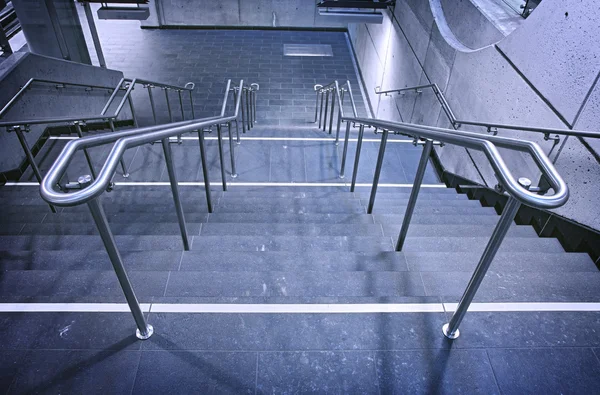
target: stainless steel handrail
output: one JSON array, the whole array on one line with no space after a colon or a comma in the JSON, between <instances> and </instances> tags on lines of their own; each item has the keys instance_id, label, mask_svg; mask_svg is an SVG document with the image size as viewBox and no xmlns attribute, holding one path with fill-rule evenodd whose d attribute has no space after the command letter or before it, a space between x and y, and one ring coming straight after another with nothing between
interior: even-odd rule
<instances>
[{"instance_id":1,"label":"stainless steel handrail","mask_svg":"<svg viewBox=\"0 0 600 395\"><path fill-rule=\"evenodd\" d=\"M172 192L185 251L189 249L188 235L170 148L169 138L188 132L197 131L199 135L200 149L204 173L204 182L208 192L210 183L208 178L203 141L204 128L215 124L220 131L220 124L231 122L237 118L242 96L241 94L236 97L235 110L233 116L223 116L189 122L185 121L147 128L139 128L132 131L118 132L119 138L114 145L98 177L94 180L88 175L79 178L78 183L79 191L65 194L54 191L54 186L66 170L75 153L80 149L96 146L106 142L105 136L92 136L69 142L50 169L40 185L40 193L43 199L59 206L73 206L86 202L102 239L136 324L136 338L143 340L148 339L153 333L153 327L147 323L126 271L101 202L101 195L111 183L111 176L114 172L118 163L127 149L159 140L162 142ZM224 93L226 101L229 94L230 80ZM243 88L243 80L240 80L239 93Z\"/></svg>"},{"instance_id":2,"label":"stainless steel handrail","mask_svg":"<svg viewBox=\"0 0 600 395\"><path fill-rule=\"evenodd\" d=\"M109 185L114 171L113 164L116 156L120 158L125 150L136 146L204 128L204 127L226 122L237 117L239 98L237 99L235 115L227 117L222 116L204 118L199 120L190 120L161 125L132 129L106 134L90 136L68 142L51 167L40 185L40 192L43 199L58 206L72 206L84 203L88 200L100 195ZM55 191L53 187L63 175L76 152L83 149L102 145L116 142L97 178L93 181L89 187L79 191L65 194ZM165 137L162 136L172 131L176 131ZM151 136L159 136L154 138Z\"/></svg>"},{"instance_id":3,"label":"stainless steel handrail","mask_svg":"<svg viewBox=\"0 0 600 395\"><path fill-rule=\"evenodd\" d=\"M490 238L456 310L448 323L443 326L442 331L448 339L456 339L460 334L459 327L511 225L522 203L539 208L554 208L565 204L569 196L568 187L542 149L534 142L489 135L402 123L360 118L345 118L348 123L352 122L360 124L356 156L351 191L354 190L362 140L365 125L383 129L367 213L372 211L381 170L389 131L415 138L415 143L419 140L425 140L423 149L407 205L396 245L396 251L402 251L406 238L428 161L435 141L474 149L484 152L495 171L496 176L508 194L508 198L500 218ZM529 153L554 190L554 196L541 196L530 191L531 181L526 178L515 180L499 152L495 146ZM345 145L349 133L347 128Z\"/></svg>"},{"instance_id":4,"label":"stainless steel handrail","mask_svg":"<svg viewBox=\"0 0 600 395\"><path fill-rule=\"evenodd\" d=\"M568 200L569 194L566 184L546 155L538 144L529 141L496 136L482 135L477 133L430 127L425 126L363 118L344 118L348 121L392 131L415 138L428 139L450 144L457 145L482 151L487 157L502 185L508 193L524 204L537 208L548 209L562 206ZM496 146L529 153L542 173L548 180L554 191L554 195L540 195L522 187L515 178L504 161Z\"/></svg>"},{"instance_id":5,"label":"stainless steel handrail","mask_svg":"<svg viewBox=\"0 0 600 395\"><path fill-rule=\"evenodd\" d=\"M379 86L375 88L375 93L388 95L392 93L401 93L410 91L414 91L418 93L421 89L431 88L435 94L453 127L460 127L460 125L466 125L479 126L488 128L488 132L492 132L496 133L498 129L518 130L520 131L542 133L548 139L551 134L555 134L580 137L596 138L600 138L600 132L575 130L569 129L560 129L529 126L506 124L465 120L461 120L456 118L443 93L435 83L412 87L397 89L382 91Z\"/></svg>"},{"instance_id":6,"label":"stainless steel handrail","mask_svg":"<svg viewBox=\"0 0 600 395\"><path fill-rule=\"evenodd\" d=\"M347 91L350 97L350 100L354 117L358 117L358 115L350 82L349 80L340 86L338 81L336 80L326 85L316 84L313 88L316 93L315 122L319 121L319 128L321 128L321 121L323 117L323 96L326 95L325 106L325 118L323 124L323 129L325 132L327 120L327 115L329 104L329 92L335 91L335 97L332 95L329 123L329 134L332 133L334 109L337 97L338 109L338 117L337 122L335 144L339 145L339 136L341 124L345 115L343 107L344 99L344 93ZM320 113L319 110L319 96L321 97Z\"/></svg>"}]
</instances>

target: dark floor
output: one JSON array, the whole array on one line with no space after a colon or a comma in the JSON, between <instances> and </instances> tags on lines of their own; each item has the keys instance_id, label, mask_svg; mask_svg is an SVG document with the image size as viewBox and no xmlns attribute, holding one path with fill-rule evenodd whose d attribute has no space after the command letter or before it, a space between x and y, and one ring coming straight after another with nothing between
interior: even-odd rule
<instances>
[{"instance_id":1,"label":"dark floor","mask_svg":"<svg viewBox=\"0 0 600 395\"><path fill-rule=\"evenodd\" d=\"M469 312L461 326L462 335L455 341L445 339L440 329L449 318L448 305L458 301L498 218L495 211L445 188L423 188L403 253L393 251L410 190L404 186L380 187L373 215L365 214L369 188L363 186L350 194L347 179L337 178L342 148L322 139L330 137L310 123L311 103L297 104L307 115L295 119L285 105L268 104L287 95L311 97L312 84L339 78L356 79L343 33L285 32L167 31L116 30L110 35L105 25L100 27L109 66L139 76L174 83L201 81L196 95L209 89L206 99L221 96L209 84L248 76L260 82L258 124L246 137L312 138L308 140L245 140L235 149L239 175L226 193L219 189L220 171L215 140L209 140L210 172L215 210L208 215L203 186L181 186L192 250L183 251L168 186L119 186L102 200L133 285L156 333L144 343L133 336L135 326L129 312L0 312L0 392L10 393L377 393L600 394L600 311L491 311ZM124 303L122 293L86 207L65 208L52 215L33 185L0 188L0 309L15 303L91 303ZM566 252L555 238L538 238L531 227L513 225L474 302L501 307L514 302L571 303L600 301L600 274L587 254ZM366 313L173 313L159 308L196 305L300 305L431 304L445 307L439 312ZM381 183L410 184L421 151L407 142L388 143ZM132 182L166 181L160 146L147 145L126 154ZM317 40L333 44L335 56L326 63L286 60L261 47ZM202 181L196 140L173 146L180 181ZM370 141L364 143L358 182L370 184L379 143ZM65 140L52 140L37 157L45 172ZM248 48L244 55L260 66L229 67L233 48ZM235 186L242 182L307 182L304 186ZM87 172L83 157L72 162L71 176ZM99 167L108 151L100 148L90 152ZM424 182L436 186L439 178L429 169ZM198 111L213 111L213 105L197 100ZM353 159L356 142L349 149ZM274 63L260 62L270 56Z\"/></svg>"}]
</instances>

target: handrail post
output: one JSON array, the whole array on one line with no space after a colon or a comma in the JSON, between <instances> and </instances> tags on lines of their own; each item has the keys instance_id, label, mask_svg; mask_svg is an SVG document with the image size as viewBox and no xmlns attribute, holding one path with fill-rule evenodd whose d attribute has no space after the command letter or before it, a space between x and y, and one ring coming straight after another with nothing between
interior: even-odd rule
<instances>
[{"instance_id":1,"label":"handrail post","mask_svg":"<svg viewBox=\"0 0 600 395\"><path fill-rule=\"evenodd\" d=\"M239 129L239 123L237 119L234 120L236 127L236 144L241 144ZM234 99L234 103L237 103L237 91L234 87L232 90L232 91Z\"/></svg>"},{"instance_id":2,"label":"handrail post","mask_svg":"<svg viewBox=\"0 0 600 395\"><path fill-rule=\"evenodd\" d=\"M131 97L132 96L128 96L128 101L130 109L134 123L134 127L136 128L140 127L139 126L137 118L134 107L133 101Z\"/></svg>"},{"instance_id":3,"label":"handrail post","mask_svg":"<svg viewBox=\"0 0 600 395\"><path fill-rule=\"evenodd\" d=\"M123 157L121 157L120 162L122 169L122 175L124 178L128 178L129 176ZM112 132L115 132L115 127L114 123L112 119L109 119L109 124Z\"/></svg>"},{"instance_id":4,"label":"handrail post","mask_svg":"<svg viewBox=\"0 0 600 395\"><path fill-rule=\"evenodd\" d=\"M321 97L320 104L319 121L318 126L319 130L321 127L322 119L323 115L324 97L325 92L322 90L321 89L320 94Z\"/></svg>"},{"instance_id":5,"label":"handrail post","mask_svg":"<svg viewBox=\"0 0 600 395\"><path fill-rule=\"evenodd\" d=\"M184 248L187 252L190 249L188 235L185 222L185 218L183 208L181 202L175 170L173 164L172 155L169 138L164 138L162 143L168 174L177 215L181 234Z\"/></svg>"},{"instance_id":6,"label":"handrail post","mask_svg":"<svg viewBox=\"0 0 600 395\"><path fill-rule=\"evenodd\" d=\"M153 100L152 85L147 84L147 88L153 116L154 123L156 126L157 122L154 99Z\"/></svg>"},{"instance_id":7,"label":"handrail post","mask_svg":"<svg viewBox=\"0 0 600 395\"><path fill-rule=\"evenodd\" d=\"M229 140L230 152L230 156L232 171L231 178L236 178L237 176L235 160L235 154L234 145L235 147L234 141L232 137L231 124L231 122L228 122L228 130Z\"/></svg>"},{"instance_id":8,"label":"handrail post","mask_svg":"<svg viewBox=\"0 0 600 395\"><path fill-rule=\"evenodd\" d=\"M347 121L346 122L346 130L343 149L343 150L340 173L339 174L339 178L343 179L345 176L345 168L347 153L349 138L351 123Z\"/></svg>"},{"instance_id":9,"label":"handrail post","mask_svg":"<svg viewBox=\"0 0 600 395\"><path fill-rule=\"evenodd\" d=\"M87 148L84 148L83 151L91 173L93 179L97 179L97 175L94 169L91 157L89 153ZM83 135L81 127L81 123L80 121L76 121L72 123L75 126L76 132L79 138L83 138Z\"/></svg>"},{"instance_id":10,"label":"handrail post","mask_svg":"<svg viewBox=\"0 0 600 395\"><path fill-rule=\"evenodd\" d=\"M405 213L402 225L396 245L396 251L402 251L416 203L426 169L433 145L433 141L428 139L425 143L414 180L413 185Z\"/></svg>"},{"instance_id":11,"label":"handrail post","mask_svg":"<svg viewBox=\"0 0 600 395\"><path fill-rule=\"evenodd\" d=\"M331 109L329 123L329 133L331 136L332 132L333 122L335 108L336 100L335 98L336 96L334 91L332 91L331 104Z\"/></svg>"},{"instance_id":12,"label":"handrail post","mask_svg":"<svg viewBox=\"0 0 600 395\"><path fill-rule=\"evenodd\" d=\"M364 132L364 125L361 124L359 128L355 158L351 185L350 192L354 192L358 170L361 150Z\"/></svg>"},{"instance_id":13,"label":"handrail post","mask_svg":"<svg viewBox=\"0 0 600 395\"><path fill-rule=\"evenodd\" d=\"M241 114L242 128L242 132L246 134L246 118L244 98L245 94L244 96L243 86L238 92L236 88L236 90L237 94L241 95L240 100ZM237 103L237 99L236 97L236 101Z\"/></svg>"},{"instance_id":14,"label":"handrail post","mask_svg":"<svg viewBox=\"0 0 600 395\"><path fill-rule=\"evenodd\" d=\"M14 131L17 136L26 156L26 158L33 171L34 175L40 185L42 182L42 178L41 173L35 161L34 157L28 144L24 136L20 126L15 126L11 128L7 128L8 131ZM56 208L52 204L48 204L52 212L55 213L57 212ZM28 130L26 126L24 130Z\"/></svg>"},{"instance_id":15,"label":"handrail post","mask_svg":"<svg viewBox=\"0 0 600 395\"><path fill-rule=\"evenodd\" d=\"M389 133L387 129L383 129L382 135L379 152L377 160L376 165L371 191L370 198L367 210L368 215L372 213L377 191L381 170L384 158L385 151L388 137L388 133Z\"/></svg>"},{"instance_id":16,"label":"handrail post","mask_svg":"<svg viewBox=\"0 0 600 395\"><path fill-rule=\"evenodd\" d=\"M324 115L323 126L322 130L324 131L326 130L327 118L328 109L329 101L329 89L327 89L325 99L325 106Z\"/></svg>"},{"instance_id":17,"label":"handrail post","mask_svg":"<svg viewBox=\"0 0 600 395\"><path fill-rule=\"evenodd\" d=\"M202 129L198 130L200 152L203 175L207 204L208 212L211 213L213 212L212 206L210 186L209 176L209 172L207 167L205 147L204 132Z\"/></svg>"},{"instance_id":18,"label":"handrail post","mask_svg":"<svg viewBox=\"0 0 600 395\"><path fill-rule=\"evenodd\" d=\"M246 103L247 123L247 129L249 132L252 126L252 116L250 110L250 100L249 89L246 89L245 92Z\"/></svg>"},{"instance_id":19,"label":"handrail post","mask_svg":"<svg viewBox=\"0 0 600 395\"><path fill-rule=\"evenodd\" d=\"M87 202L87 204L103 242L115 272L137 326L136 337L141 340L147 340L153 333L153 327L147 323L124 267L123 262L115 242L114 237L111 231L104 211L101 204L100 198L96 198ZM80 176L80 185L84 179L88 185L91 181L91 177L84 178Z\"/></svg>"},{"instance_id":20,"label":"handrail post","mask_svg":"<svg viewBox=\"0 0 600 395\"><path fill-rule=\"evenodd\" d=\"M510 195L501 216L485 249L454 314L449 322L443 326L443 332L446 337L450 339L455 339L460 336L459 326L467 311L498 250L512 223L521 205L519 201ZM520 178L519 182L524 180Z\"/></svg>"},{"instance_id":21,"label":"handrail post","mask_svg":"<svg viewBox=\"0 0 600 395\"><path fill-rule=\"evenodd\" d=\"M223 144L222 139L222 134L221 125L217 123L216 128L217 126L218 147L220 162L222 181L222 185L223 191L227 191L227 185L225 168L224 163L224 156L222 144Z\"/></svg>"},{"instance_id":22,"label":"handrail post","mask_svg":"<svg viewBox=\"0 0 600 395\"><path fill-rule=\"evenodd\" d=\"M319 94L320 94L319 90L316 90L316 95L315 112L315 118L314 122L316 123L318 118L319 102Z\"/></svg>"},{"instance_id":23,"label":"handrail post","mask_svg":"<svg viewBox=\"0 0 600 395\"><path fill-rule=\"evenodd\" d=\"M168 92L169 88L165 87L163 89L165 93L165 97L168 111L170 124L171 123L173 123L173 119L172 112Z\"/></svg>"},{"instance_id":24,"label":"handrail post","mask_svg":"<svg viewBox=\"0 0 600 395\"><path fill-rule=\"evenodd\" d=\"M193 97L192 90L188 90L189 94L191 110L192 119L195 119L195 113L194 108Z\"/></svg>"}]
</instances>

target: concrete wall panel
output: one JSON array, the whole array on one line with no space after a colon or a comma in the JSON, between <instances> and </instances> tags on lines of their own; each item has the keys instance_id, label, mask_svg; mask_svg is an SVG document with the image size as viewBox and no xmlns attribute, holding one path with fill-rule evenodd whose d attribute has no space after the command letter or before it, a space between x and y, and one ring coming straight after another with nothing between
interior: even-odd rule
<instances>
[{"instance_id":1,"label":"concrete wall panel","mask_svg":"<svg viewBox=\"0 0 600 395\"><path fill-rule=\"evenodd\" d=\"M582 130L588 130L600 132L600 84L597 83L589 98L581 112L581 114L575 126L575 129ZM594 151L597 157L600 157L600 139L584 138L586 142Z\"/></svg>"},{"instance_id":2,"label":"concrete wall panel","mask_svg":"<svg viewBox=\"0 0 600 395\"><path fill-rule=\"evenodd\" d=\"M530 16L525 24L510 35L498 45L502 51L520 71L561 114L568 122L572 124L600 70L600 46L597 39L600 35L600 5L594 1L564 0L562 1L543 1Z\"/></svg>"},{"instance_id":3,"label":"concrete wall panel","mask_svg":"<svg viewBox=\"0 0 600 395\"><path fill-rule=\"evenodd\" d=\"M478 49L489 45L494 44L505 37L480 11L470 0L440 0L446 20L450 28L460 42L471 49Z\"/></svg>"},{"instance_id":4,"label":"concrete wall panel","mask_svg":"<svg viewBox=\"0 0 600 395\"><path fill-rule=\"evenodd\" d=\"M219 26L232 26L240 24L240 9L238 0L223 0L216 2L209 0L161 0L161 7L163 24L170 25L183 25L202 26L206 25Z\"/></svg>"},{"instance_id":5,"label":"concrete wall panel","mask_svg":"<svg viewBox=\"0 0 600 395\"><path fill-rule=\"evenodd\" d=\"M241 24L249 26L270 26L274 27L283 26L298 27L314 25L314 20L315 2L311 0L289 0L285 1L269 0L256 0L252 1L243 1L239 2Z\"/></svg>"},{"instance_id":6,"label":"concrete wall panel","mask_svg":"<svg viewBox=\"0 0 600 395\"><path fill-rule=\"evenodd\" d=\"M422 63L424 63L432 27L434 23L432 18L431 25L424 26L407 2L401 1L397 1L394 11L394 15L403 33L406 37L418 59Z\"/></svg>"}]
</instances>

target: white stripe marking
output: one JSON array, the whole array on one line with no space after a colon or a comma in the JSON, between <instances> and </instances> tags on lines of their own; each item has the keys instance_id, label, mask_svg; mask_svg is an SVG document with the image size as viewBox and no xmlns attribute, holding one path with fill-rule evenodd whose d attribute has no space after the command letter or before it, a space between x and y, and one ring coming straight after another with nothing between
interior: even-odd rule
<instances>
[{"instance_id":1,"label":"white stripe marking","mask_svg":"<svg viewBox=\"0 0 600 395\"><path fill-rule=\"evenodd\" d=\"M313 138L291 137L241 137L241 141L325 141L334 142L335 138ZM61 136L50 136L48 140L75 140L79 137ZM389 139L387 143L413 143L413 140L401 139ZM191 137L187 136L180 139L185 140L197 141L199 137ZM363 142L380 142L380 139L371 139L363 138ZM217 140L217 137L205 137L205 140ZM357 142L358 138L349 138L349 142ZM177 141L176 137L170 139L170 141ZM340 143L342 143L344 139L340 139Z\"/></svg>"},{"instance_id":2,"label":"white stripe marking","mask_svg":"<svg viewBox=\"0 0 600 395\"><path fill-rule=\"evenodd\" d=\"M600 311L600 303L555 302L515 302L511 303L472 303L469 307L468 311L473 312L544 312L546 311L555 312L566 311L564 312L583 311L593 312L596 311ZM456 311L458 304L456 303L444 303L444 307L448 312L452 312Z\"/></svg>"},{"instance_id":3,"label":"white stripe marking","mask_svg":"<svg viewBox=\"0 0 600 395\"><path fill-rule=\"evenodd\" d=\"M457 303L389 304L217 304L144 304L140 304L142 312L167 313L208 313L231 314L353 314L381 313L432 313L453 312L457 308ZM0 313L82 312L87 313L126 313L130 311L127 303L0 303ZM600 312L600 303L556 302L516 302L514 303L472 303L469 312Z\"/></svg>"},{"instance_id":4,"label":"white stripe marking","mask_svg":"<svg viewBox=\"0 0 600 395\"><path fill-rule=\"evenodd\" d=\"M334 183L286 182L229 182L227 186L248 186L265 187L274 186L297 187L344 187L348 185L345 183ZM145 182L139 181L141 182L115 182L115 185L120 186L170 186L170 182L151 181ZM7 182L4 186L39 186L38 182ZM388 188L412 188L412 184L379 184L379 187ZM204 182L178 182L178 185L183 186L204 186ZM446 188L445 184L422 184L421 188ZM371 183L357 183L355 187L371 187ZM216 186L220 186L221 182L212 182L211 185Z\"/></svg>"},{"instance_id":5,"label":"white stripe marking","mask_svg":"<svg viewBox=\"0 0 600 395\"><path fill-rule=\"evenodd\" d=\"M117 312L130 312L128 305L124 303L0 303L0 312L85 312L108 312L112 313ZM150 312L150 304L140 304L142 312Z\"/></svg>"},{"instance_id":6,"label":"white stripe marking","mask_svg":"<svg viewBox=\"0 0 600 395\"><path fill-rule=\"evenodd\" d=\"M251 313L278 314L338 314L361 313L411 313L444 312L442 304L436 303L431 304L152 304L151 308L151 312L156 313L228 313L232 314Z\"/></svg>"}]
</instances>

